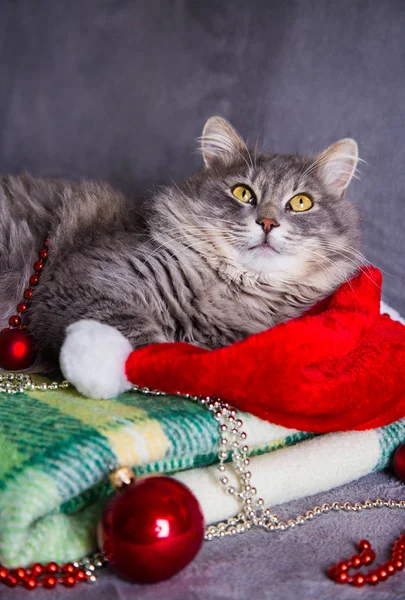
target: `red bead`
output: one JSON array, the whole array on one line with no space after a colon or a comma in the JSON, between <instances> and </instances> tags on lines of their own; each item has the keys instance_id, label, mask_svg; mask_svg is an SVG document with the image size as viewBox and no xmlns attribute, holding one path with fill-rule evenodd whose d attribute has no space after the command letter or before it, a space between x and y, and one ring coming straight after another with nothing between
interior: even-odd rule
<instances>
[{"instance_id":1,"label":"red bead","mask_svg":"<svg viewBox=\"0 0 405 600\"><path fill-rule=\"evenodd\" d=\"M394 564L390 561L384 564L385 569L390 577L392 575L395 573L395 568Z\"/></svg>"},{"instance_id":2,"label":"red bead","mask_svg":"<svg viewBox=\"0 0 405 600\"><path fill-rule=\"evenodd\" d=\"M361 560L359 556L357 555L353 555L350 559L349 564L354 568L359 568L361 565Z\"/></svg>"},{"instance_id":3,"label":"red bead","mask_svg":"<svg viewBox=\"0 0 405 600\"><path fill-rule=\"evenodd\" d=\"M41 584L44 587L48 589L55 587L56 583L57 585L57 580L54 576L50 575L48 576L46 576L42 579Z\"/></svg>"},{"instance_id":4,"label":"red bead","mask_svg":"<svg viewBox=\"0 0 405 600\"><path fill-rule=\"evenodd\" d=\"M23 568L16 568L18 569L13 569L11 574L18 579L23 579L25 578L27 574L25 569Z\"/></svg>"},{"instance_id":5,"label":"red bead","mask_svg":"<svg viewBox=\"0 0 405 600\"><path fill-rule=\"evenodd\" d=\"M384 567L385 566L381 566L378 570L378 575L380 579L380 580L384 581L385 580L388 578L388 573Z\"/></svg>"},{"instance_id":6,"label":"red bead","mask_svg":"<svg viewBox=\"0 0 405 600\"><path fill-rule=\"evenodd\" d=\"M37 273L38 272L42 271L44 265L42 260L39 260L34 263L34 269Z\"/></svg>"},{"instance_id":7,"label":"red bead","mask_svg":"<svg viewBox=\"0 0 405 600\"><path fill-rule=\"evenodd\" d=\"M367 540L364 539L359 541L357 547L358 545L359 550L365 550L370 548L371 546L370 542Z\"/></svg>"},{"instance_id":8,"label":"red bead","mask_svg":"<svg viewBox=\"0 0 405 600\"><path fill-rule=\"evenodd\" d=\"M347 573L348 572L340 572L335 579L337 583L343 584L348 582L349 577Z\"/></svg>"},{"instance_id":9,"label":"red bead","mask_svg":"<svg viewBox=\"0 0 405 600\"><path fill-rule=\"evenodd\" d=\"M7 568L3 567L1 567L0 570L0 581L1 581L5 580L8 576L9 574L9 570Z\"/></svg>"},{"instance_id":10,"label":"red bead","mask_svg":"<svg viewBox=\"0 0 405 600\"><path fill-rule=\"evenodd\" d=\"M396 474L401 480L405 482L405 442L397 448L394 454L393 460L393 464L394 470Z\"/></svg>"},{"instance_id":11,"label":"red bead","mask_svg":"<svg viewBox=\"0 0 405 600\"><path fill-rule=\"evenodd\" d=\"M182 570L195 556L201 547L204 536L204 523L201 509L196 498L186 486L172 478L161 476L148 478L132 483L113 495L107 505L103 515L100 530L100 544L112 567L125 577L137 583L150 583L167 579Z\"/></svg>"},{"instance_id":12,"label":"red bead","mask_svg":"<svg viewBox=\"0 0 405 600\"><path fill-rule=\"evenodd\" d=\"M20 313L25 313L28 307L26 303L22 302L17 305L17 311Z\"/></svg>"},{"instance_id":13,"label":"red bead","mask_svg":"<svg viewBox=\"0 0 405 600\"><path fill-rule=\"evenodd\" d=\"M46 566L45 564L44 571L47 573L57 573L59 570L59 566L54 562L49 562Z\"/></svg>"},{"instance_id":14,"label":"red bead","mask_svg":"<svg viewBox=\"0 0 405 600\"><path fill-rule=\"evenodd\" d=\"M372 563L376 556L374 551L372 550L368 550L361 555L361 562L365 565L373 564Z\"/></svg>"},{"instance_id":15,"label":"red bead","mask_svg":"<svg viewBox=\"0 0 405 600\"><path fill-rule=\"evenodd\" d=\"M26 578L23 583L24 587L31 590L36 588L38 584L38 582L35 578L29 577L31 578Z\"/></svg>"},{"instance_id":16,"label":"red bead","mask_svg":"<svg viewBox=\"0 0 405 600\"><path fill-rule=\"evenodd\" d=\"M76 570L75 566L71 563L67 563L63 565L61 569L62 572L71 574L76 572Z\"/></svg>"},{"instance_id":17,"label":"red bead","mask_svg":"<svg viewBox=\"0 0 405 600\"><path fill-rule=\"evenodd\" d=\"M80 569L73 575L75 576L75 580L78 582L89 579L88 578L84 570Z\"/></svg>"},{"instance_id":18,"label":"red bead","mask_svg":"<svg viewBox=\"0 0 405 600\"><path fill-rule=\"evenodd\" d=\"M44 570L43 566L39 563L36 563L32 565L30 569L33 576L38 576L42 574Z\"/></svg>"},{"instance_id":19,"label":"red bead","mask_svg":"<svg viewBox=\"0 0 405 600\"><path fill-rule=\"evenodd\" d=\"M30 288L29 288L24 291L24 297L26 300L30 300L31 299L33 294L33 290Z\"/></svg>"},{"instance_id":20,"label":"red bead","mask_svg":"<svg viewBox=\"0 0 405 600\"><path fill-rule=\"evenodd\" d=\"M370 573L369 573L366 578L366 582L370 584L371 585L376 585L378 584L380 580L378 574L374 572Z\"/></svg>"},{"instance_id":21,"label":"red bead","mask_svg":"<svg viewBox=\"0 0 405 600\"><path fill-rule=\"evenodd\" d=\"M353 579L352 584L352 585L356 587L360 587L364 585L366 583L365 578L364 576L360 574L356 574Z\"/></svg>"},{"instance_id":22,"label":"red bead","mask_svg":"<svg viewBox=\"0 0 405 600\"><path fill-rule=\"evenodd\" d=\"M30 278L29 282L31 286L36 286L38 284L39 280L39 276L37 274L33 274Z\"/></svg>"},{"instance_id":23,"label":"red bead","mask_svg":"<svg viewBox=\"0 0 405 600\"><path fill-rule=\"evenodd\" d=\"M65 576L60 580L64 586L68 587L72 587L75 585L76 581L75 577L71 576L73 575L67 575L69 576Z\"/></svg>"},{"instance_id":24,"label":"red bead","mask_svg":"<svg viewBox=\"0 0 405 600\"><path fill-rule=\"evenodd\" d=\"M396 571L402 571L404 567L404 561L401 559L398 558L394 560L393 559L392 563L395 568Z\"/></svg>"},{"instance_id":25,"label":"red bead","mask_svg":"<svg viewBox=\"0 0 405 600\"><path fill-rule=\"evenodd\" d=\"M48 255L48 253L47 249L42 249L39 253L40 258L42 259L46 259Z\"/></svg>"},{"instance_id":26,"label":"red bead","mask_svg":"<svg viewBox=\"0 0 405 600\"><path fill-rule=\"evenodd\" d=\"M341 561L336 565L336 569L340 571L347 571L349 567L349 565L347 561Z\"/></svg>"},{"instance_id":27,"label":"red bead","mask_svg":"<svg viewBox=\"0 0 405 600\"><path fill-rule=\"evenodd\" d=\"M32 337L27 331L18 329L11 329L8 330L0 336L0 367L6 370L17 371L22 370L32 365L35 359L34 348L34 342Z\"/></svg>"},{"instance_id":28,"label":"red bead","mask_svg":"<svg viewBox=\"0 0 405 600\"><path fill-rule=\"evenodd\" d=\"M336 566L330 566L332 567L328 568L327 573L330 579L335 579L338 574L341 571L337 571Z\"/></svg>"},{"instance_id":29,"label":"red bead","mask_svg":"<svg viewBox=\"0 0 405 600\"><path fill-rule=\"evenodd\" d=\"M9 323L10 327L17 327L21 324L21 320L19 316L18 315L14 315L9 318Z\"/></svg>"},{"instance_id":30,"label":"red bead","mask_svg":"<svg viewBox=\"0 0 405 600\"><path fill-rule=\"evenodd\" d=\"M14 577L13 576L9 576L8 578L4 580L4 583L9 587L16 587L18 583L18 580Z\"/></svg>"}]
</instances>

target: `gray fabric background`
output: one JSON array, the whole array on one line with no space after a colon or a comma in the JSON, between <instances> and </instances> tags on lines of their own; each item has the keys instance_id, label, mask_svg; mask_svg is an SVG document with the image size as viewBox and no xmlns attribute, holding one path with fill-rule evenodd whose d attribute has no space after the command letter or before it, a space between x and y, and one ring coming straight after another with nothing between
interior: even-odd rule
<instances>
[{"instance_id":1,"label":"gray fabric background","mask_svg":"<svg viewBox=\"0 0 405 600\"><path fill-rule=\"evenodd\" d=\"M0 170L5 173L27 170L36 175L103 178L141 200L158 184L181 180L200 165L200 158L194 151L205 119L215 113L226 117L253 143L258 139L268 151L318 151L341 137L352 136L358 141L362 158L361 179L353 184L351 193L363 216L366 258L385 270L385 299L405 315L404 255L405 163L404 137L405 129L405 6L402 0L248 0L2 0L0 4ZM76 598L205 600L250 598L279 600L375 598L389 600L405 598L405 573L375 588L359 590L330 583L322 570L332 562L354 553L353 542L368 536L386 559L389 546L405 525L401 511L382 511L356 515L331 515L295 532L270 536L258 531L244 537L205 545L198 559L180 576L157 586L135 587L106 574L94 588L31 593L18 590L0 590L2 600ZM392 494L403 495L403 489L391 475L379 474L316 499L303 500L289 505L289 515L320 502Z\"/></svg>"}]
</instances>

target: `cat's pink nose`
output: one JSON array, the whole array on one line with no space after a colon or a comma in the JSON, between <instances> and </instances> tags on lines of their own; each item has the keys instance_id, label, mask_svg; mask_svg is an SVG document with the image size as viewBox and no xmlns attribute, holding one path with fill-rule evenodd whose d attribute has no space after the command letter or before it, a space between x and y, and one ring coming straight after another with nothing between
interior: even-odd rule
<instances>
[{"instance_id":1,"label":"cat's pink nose","mask_svg":"<svg viewBox=\"0 0 405 600\"><path fill-rule=\"evenodd\" d=\"M270 232L273 227L278 227L280 223L272 219L262 218L256 220L256 223L262 226L263 231L267 234Z\"/></svg>"}]
</instances>

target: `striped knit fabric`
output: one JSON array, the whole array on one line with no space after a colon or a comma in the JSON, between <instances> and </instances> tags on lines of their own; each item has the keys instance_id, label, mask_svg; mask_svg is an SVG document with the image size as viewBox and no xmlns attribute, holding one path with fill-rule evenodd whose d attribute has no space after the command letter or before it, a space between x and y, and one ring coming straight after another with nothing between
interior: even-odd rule
<instances>
[{"instance_id":1,"label":"striped knit fabric","mask_svg":"<svg viewBox=\"0 0 405 600\"><path fill-rule=\"evenodd\" d=\"M96 526L105 499L111 491L107 476L110 470L121 465L132 465L138 474L157 472L171 473L188 469L184 474L185 480L199 497L207 519L223 518L235 508L225 497L221 487L215 481L213 489L218 498L214 503L216 512L209 514L213 496L204 498L209 486L200 489L205 475L212 479L208 465L215 462L219 435L216 423L207 410L189 400L178 397L153 397L137 393L127 393L114 400L104 401L85 399L72 389L14 395L0 394L0 562L9 566L27 564L33 561L62 561L78 559L96 547ZM287 451L296 449L292 461L296 464L308 462L306 455L311 452L320 458L325 456L325 447L336 448L336 435L314 437L310 434L287 429L260 420L244 413L243 418L252 454L263 454L252 461L285 456L285 466L290 460ZM405 422L400 422L378 431L360 433L374 435L373 440L364 438L361 444L363 454L369 456L366 467L362 464L349 472L352 479L386 465L394 447L405 438ZM343 482L337 476L331 479L326 473L321 479L328 488ZM283 485L284 494L278 500L288 499L288 489ZM306 488L292 494L299 495L309 492ZM315 448L323 438L323 447Z\"/></svg>"}]
</instances>

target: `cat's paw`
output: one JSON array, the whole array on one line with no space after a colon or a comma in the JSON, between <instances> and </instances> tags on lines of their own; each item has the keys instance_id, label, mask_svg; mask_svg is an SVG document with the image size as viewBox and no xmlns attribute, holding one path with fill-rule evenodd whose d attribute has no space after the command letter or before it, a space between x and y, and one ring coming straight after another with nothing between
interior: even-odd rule
<instances>
[{"instance_id":1,"label":"cat's paw","mask_svg":"<svg viewBox=\"0 0 405 600\"><path fill-rule=\"evenodd\" d=\"M78 391L85 396L93 398L106 399L114 397L130 389L132 384L127 380L125 373L125 363L132 350L131 344L117 329L94 320L81 320L67 327L66 336L60 352L60 367L63 374L68 381L75 386Z\"/></svg>"}]
</instances>

